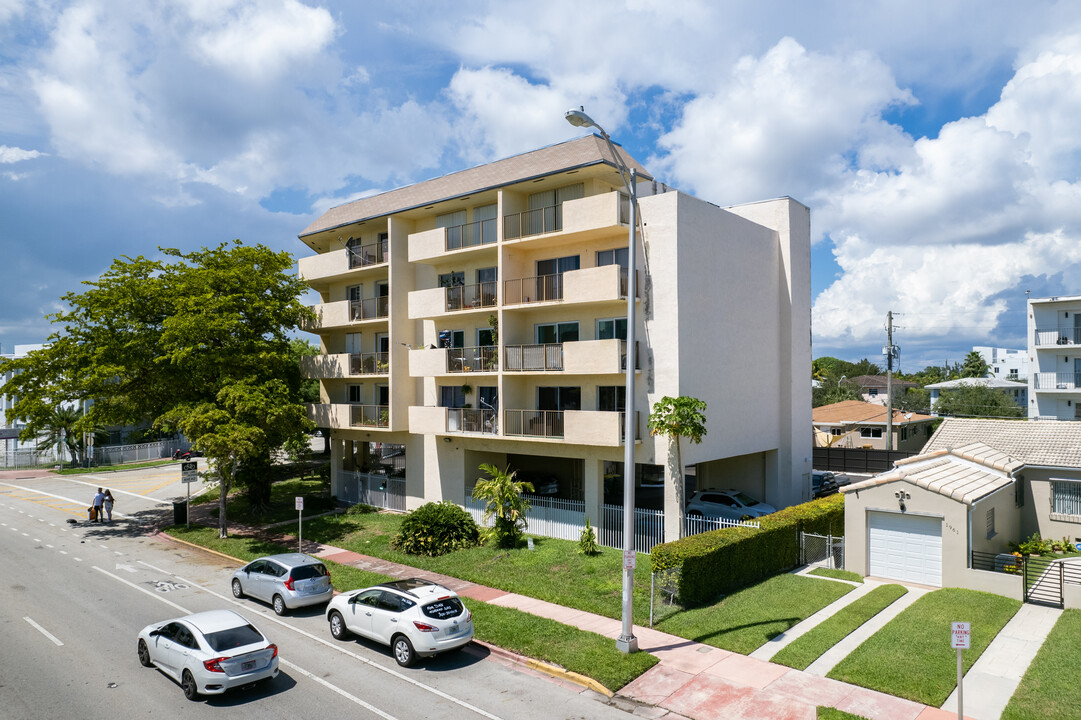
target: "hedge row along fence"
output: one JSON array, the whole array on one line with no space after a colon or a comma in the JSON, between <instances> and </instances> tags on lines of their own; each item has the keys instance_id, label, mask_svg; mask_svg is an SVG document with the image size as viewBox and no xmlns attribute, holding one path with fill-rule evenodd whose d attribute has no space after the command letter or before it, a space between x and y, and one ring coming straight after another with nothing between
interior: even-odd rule
<instances>
[{"instance_id":1,"label":"hedge row along fence","mask_svg":"<svg viewBox=\"0 0 1081 720\"><path fill-rule=\"evenodd\" d=\"M838 493L827 497L791 507L757 519L761 528L733 527L699 534L655 546L651 553L653 572L679 567L678 596L684 606L707 604L719 595L726 594L796 566L799 561L799 544L800 532L839 536L844 534L844 497Z\"/></svg>"}]
</instances>

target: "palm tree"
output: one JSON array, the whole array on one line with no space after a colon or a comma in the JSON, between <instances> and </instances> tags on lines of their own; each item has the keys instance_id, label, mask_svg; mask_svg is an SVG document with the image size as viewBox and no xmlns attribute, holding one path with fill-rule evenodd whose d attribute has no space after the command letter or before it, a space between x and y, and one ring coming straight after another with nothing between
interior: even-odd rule
<instances>
[{"instance_id":1,"label":"palm tree","mask_svg":"<svg viewBox=\"0 0 1081 720\"><path fill-rule=\"evenodd\" d=\"M63 405L59 405L54 407L41 426L43 434L38 438L37 450L41 452L55 445L62 444L68 449L73 465L80 464L79 453L81 446L76 425L83 415L81 409Z\"/></svg>"},{"instance_id":2,"label":"palm tree","mask_svg":"<svg viewBox=\"0 0 1081 720\"><path fill-rule=\"evenodd\" d=\"M532 492L534 488L531 482L515 480L517 471L501 470L493 464L480 464L479 469L488 475L488 478L478 478L472 495L473 499L485 501L485 521L495 516L496 520L493 530L493 538L498 547L515 547L527 525L525 516L530 507L530 501L522 496L522 492Z\"/></svg>"}]
</instances>

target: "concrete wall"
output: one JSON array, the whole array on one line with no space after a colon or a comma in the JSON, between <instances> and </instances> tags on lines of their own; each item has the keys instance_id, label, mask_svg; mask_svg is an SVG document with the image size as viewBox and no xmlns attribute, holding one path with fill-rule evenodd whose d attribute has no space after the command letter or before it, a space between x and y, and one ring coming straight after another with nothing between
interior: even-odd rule
<instances>
[{"instance_id":1,"label":"concrete wall","mask_svg":"<svg viewBox=\"0 0 1081 720\"><path fill-rule=\"evenodd\" d=\"M1081 470L1039 468L1030 466L1023 469L1023 476L1025 484L1025 504L1021 511L1022 517L1019 540L1026 539L1036 532L1043 538L1054 539L1068 537L1075 542L1081 542L1081 516L1058 515L1051 512L1051 479L1074 480L1081 480Z\"/></svg>"}]
</instances>

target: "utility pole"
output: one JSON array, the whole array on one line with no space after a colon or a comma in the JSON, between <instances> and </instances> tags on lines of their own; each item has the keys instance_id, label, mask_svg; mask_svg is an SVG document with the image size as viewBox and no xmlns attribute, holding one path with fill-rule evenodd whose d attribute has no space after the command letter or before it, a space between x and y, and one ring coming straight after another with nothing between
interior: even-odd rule
<instances>
[{"instance_id":1,"label":"utility pole","mask_svg":"<svg viewBox=\"0 0 1081 720\"><path fill-rule=\"evenodd\" d=\"M886 356L887 360L887 405L886 451L893 451L893 407L892 384L893 360L897 349L893 344L892 338L893 324L892 311L888 311L887 316L887 345L883 348L883 352Z\"/></svg>"}]
</instances>

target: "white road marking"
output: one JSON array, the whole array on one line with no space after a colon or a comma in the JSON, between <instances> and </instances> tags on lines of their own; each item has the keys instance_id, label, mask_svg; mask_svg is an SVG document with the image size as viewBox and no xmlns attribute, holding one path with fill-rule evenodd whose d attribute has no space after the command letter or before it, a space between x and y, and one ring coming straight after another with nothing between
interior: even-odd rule
<instances>
[{"instance_id":1,"label":"white road marking","mask_svg":"<svg viewBox=\"0 0 1081 720\"><path fill-rule=\"evenodd\" d=\"M106 478L93 475L85 475L81 477L92 478L99 482L92 483L68 478L63 478L68 482L79 484L92 488L103 487L108 484ZM165 505L172 505L172 501L158 499L123 490L114 490L110 489L114 494L121 494Z\"/></svg>"},{"instance_id":2,"label":"white road marking","mask_svg":"<svg viewBox=\"0 0 1081 720\"><path fill-rule=\"evenodd\" d=\"M68 552L64 550L60 550L59 552L63 555L67 555L68 553Z\"/></svg>"},{"instance_id":3,"label":"white road marking","mask_svg":"<svg viewBox=\"0 0 1081 720\"><path fill-rule=\"evenodd\" d=\"M0 482L0 486L5 486L14 488L39 495L53 498L83 506L83 501L68 497L45 492L31 488L7 483ZM166 502L139 495L134 496L153 502L162 503ZM114 515L118 517L131 517L130 515L114 510ZM170 502L165 504L172 504Z\"/></svg>"},{"instance_id":4,"label":"white road marking","mask_svg":"<svg viewBox=\"0 0 1081 720\"><path fill-rule=\"evenodd\" d=\"M33 620L29 617L24 616L23 619L58 646L62 646L65 644L58 639Z\"/></svg>"},{"instance_id":5,"label":"white road marking","mask_svg":"<svg viewBox=\"0 0 1081 720\"><path fill-rule=\"evenodd\" d=\"M151 591L105 570L96 566L93 566L94 569L138 591L155 598L175 608L185 615L191 614L191 611L183 607L164 598L159 594Z\"/></svg>"},{"instance_id":6,"label":"white road marking","mask_svg":"<svg viewBox=\"0 0 1081 720\"><path fill-rule=\"evenodd\" d=\"M127 564L117 563L115 567L116 570L123 570L130 573L135 573L137 572L136 568L132 567L133 566Z\"/></svg>"}]
</instances>

